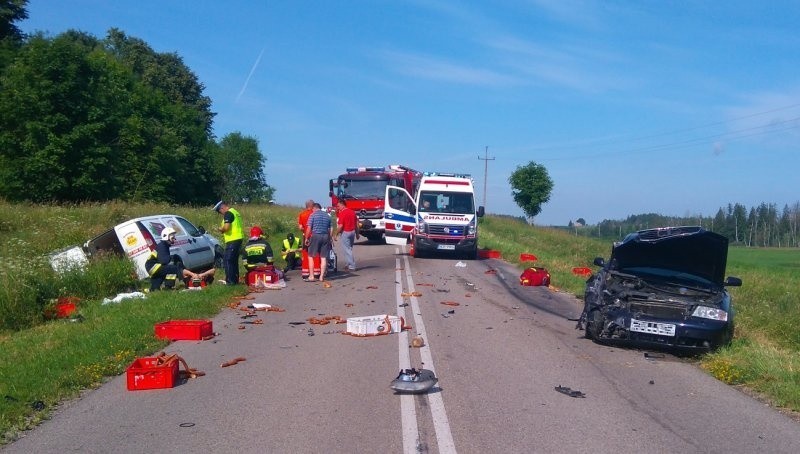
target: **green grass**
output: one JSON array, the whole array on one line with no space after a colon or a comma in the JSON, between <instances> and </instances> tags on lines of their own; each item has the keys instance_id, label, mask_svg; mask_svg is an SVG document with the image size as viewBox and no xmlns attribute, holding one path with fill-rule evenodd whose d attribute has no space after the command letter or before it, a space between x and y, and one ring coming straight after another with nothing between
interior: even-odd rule
<instances>
[{"instance_id":1,"label":"green grass","mask_svg":"<svg viewBox=\"0 0 800 454\"><path fill-rule=\"evenodd\" d=\"M156 213L175 213L208 228L219 225L220 217L207 207L189 207L160 204L127 204L119 202L68 206L11 204L0 202L0 317L0 444L8 441L17 431L32 426L48 415L53 405L124 371L134 358L152 353L166 344L153 336L153 324L168 319L211 317L220 310L232 294L245 289L213 285L202 292L167 292L152 294L144 301L130 301L115 305L101 305L102 298L142 287L143 283L133 279L130 261L109 256L95 262L84 272L54 275L45 256L54 250L80 244L125 219ZM743 278L744 286L732 289L737 323L733 345L701 358L701 367L720 380L760 392L778 406L800 411L800 301L797 290L800 286L800 250L730 248L728 274ZM572 275L573 267L590 267L594 256L609 256L612 242L575 236L570 231L532 227L512 219L488 216L480 220L480 247L500 250L504 259L522 268L533 265L546 267L552 276L552 287L582 297L586 278ZM258 223L263 228L279 258L280 243L287 232L296 232L296 218L301 208L246 204L240 207L246 228ZM44 319L44 312L58 296L78 296L83 323ZM519 262L521 252L537 255L537 262ZM45 410L32 410L31 403L44 401Z\"/></svg>"}]
</instances>

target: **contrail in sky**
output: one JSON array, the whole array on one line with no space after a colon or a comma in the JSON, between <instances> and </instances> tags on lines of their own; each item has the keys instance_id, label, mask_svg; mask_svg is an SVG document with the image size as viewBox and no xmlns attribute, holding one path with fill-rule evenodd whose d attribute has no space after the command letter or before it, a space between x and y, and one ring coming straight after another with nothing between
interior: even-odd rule
<instances>
[{"instance_id":1,"label":"contrail in sky","mask_svg":"<svg viewBox=\"0 0 800 454\"><path fill-rule=\"evenodd\" d=\"M260 53L250 71L241 89L236 98L236 102L240 101L239 100L246 90L246 89L251 78L259 64L265 50L263 47Z\"/></svg>"}]
</instances>

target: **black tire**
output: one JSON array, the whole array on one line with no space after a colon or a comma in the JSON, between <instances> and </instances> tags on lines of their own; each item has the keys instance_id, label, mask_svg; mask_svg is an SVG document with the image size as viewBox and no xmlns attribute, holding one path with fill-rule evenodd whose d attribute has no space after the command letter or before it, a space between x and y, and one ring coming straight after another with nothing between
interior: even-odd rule
<instances>
[{"instance_id":1,"label":"black tire","mask_svg":"<svg viewBox=\"0 0 800 454\"><path fill-rule=\"evenodd\" d=\"M224 251L221 246L216 246L215 249L215 253L214 262L213 266L216 268L223 268L223 263Z\"/></svg>"},{"instance_id":2,"label":"black tire","mask_svg":"<svg viewBox=\"0 0 800 454\"><path fill-rule=\"evenodd\" d=\"M599 336L602 330L602 316L599 309L593 309L587 314L586 321L585 333L584 334L586 338L596 341L599 341Z\"/></svg>"},{"instance_id":3,"label":"black tire","mask_svg":"<svg viewBox=\"0 0 800 454\"><path fill-rule=\"evenodd\" d=\"M414 257L417 258L424 258L426 257L426 253L421 250L415 240L414 245Z\"/></svg>"}]
</instances>

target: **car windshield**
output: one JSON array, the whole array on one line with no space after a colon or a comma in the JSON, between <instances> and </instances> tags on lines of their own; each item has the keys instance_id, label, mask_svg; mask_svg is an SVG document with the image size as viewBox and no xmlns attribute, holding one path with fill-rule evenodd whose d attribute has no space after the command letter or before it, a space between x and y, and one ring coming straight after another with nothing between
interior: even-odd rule
<instances>
[{"instance_id":1,"label":"car windshield","mask_svg":"<svg viewBox=\"0 0 800 454\"><path fill-rule=\"evenodd\" d=\"M357 199L376 198L382 199L384 197L385 189L388 183L388 180L340 180L337 189L337 196L340 198L353 198Z\"/></svg>"},{"instance_id":2,"label":"car windshield","mask_svg":"<svg viewBox=\"0 0 800 454\"><path fill-rule=\"evenodd\" d=\"M429 191L423 191L420 195L420 204L419 211L424 212L448 213L457 214L475 214L473 197L472 193L449 192Z\"/></svg>"},{"instance_id":3,"label":"car windshield","mask_svg":"<svg viewBox=\"0 0 800 454\"><path fill-rule=\"evenodd\" d=\"M702 289L710 289L715 287L715 284L707 279L691 274L668 269L651 267L630 267L619 271L645 279L650 278L655 278L665 282L673 283L679 285L698 287Z\"/></svg>"}]
</instances>

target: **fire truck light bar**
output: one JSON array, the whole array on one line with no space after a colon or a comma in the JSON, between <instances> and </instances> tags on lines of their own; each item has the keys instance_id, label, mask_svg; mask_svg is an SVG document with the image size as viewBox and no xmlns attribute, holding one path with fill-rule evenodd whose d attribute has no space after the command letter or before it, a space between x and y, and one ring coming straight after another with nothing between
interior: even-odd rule
<instances>
[{"instance_id":1,"label":"fire truck light bar","mask_svg":"<svg viewBox=\"0 0 800 454\"><path fill-rule=\"evenodd\" d=\"M350 167L346 168L347 173L352 173L370 171L383 171L385 167Z\"/></svg>"}]
</instances>

